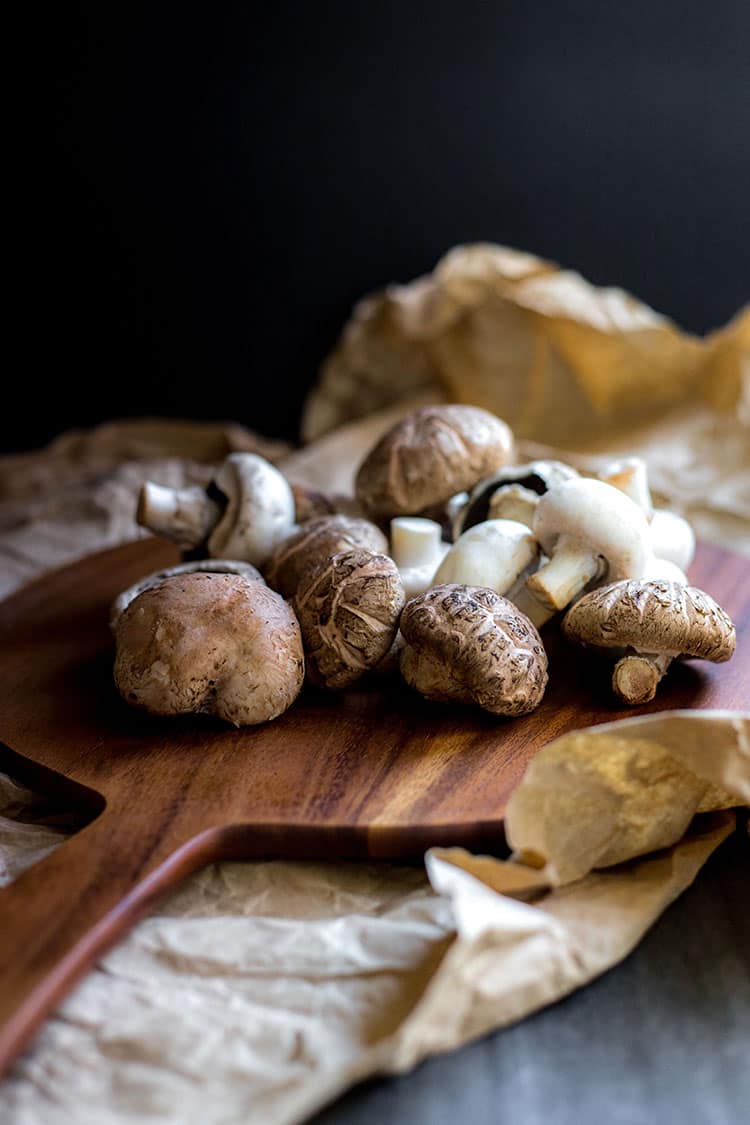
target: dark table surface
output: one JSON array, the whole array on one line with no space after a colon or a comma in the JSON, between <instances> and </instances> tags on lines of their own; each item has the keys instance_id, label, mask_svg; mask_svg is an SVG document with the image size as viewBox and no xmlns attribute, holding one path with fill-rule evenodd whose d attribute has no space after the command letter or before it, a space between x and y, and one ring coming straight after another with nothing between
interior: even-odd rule
<instances>
[{"instance_id":1,"label":"dark table surface","mask_svg":"<svg viewBox=\"0 0 750 1125\"><path fill-rule=\"evenodd\" d=\"M610 1125L739 1125L750 1120L750 842L745 825L719 848L690 888L665 913L626 961L568 998L510 1028L494 1033L460 1050L429 1060L408 1076L370 1081L355 1089L314 1118L315 1125L422 1125L487 1125L505 1121L518 1125L586 1125L604 1120Z\"/></svg>"}]
</instances>

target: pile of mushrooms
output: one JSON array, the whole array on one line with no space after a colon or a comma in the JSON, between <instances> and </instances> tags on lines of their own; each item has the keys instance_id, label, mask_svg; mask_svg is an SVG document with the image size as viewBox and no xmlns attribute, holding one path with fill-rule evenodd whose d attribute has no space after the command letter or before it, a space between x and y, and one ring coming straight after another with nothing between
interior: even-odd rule
<instances>
[{"instance_id":1,"label":"pile of mushrooms","mask_svg":"<svg viewBox=\"0 0 750 1125\"><path fill-rule=\"evenodd\" d=\"M571 643L600 650L615 659L612 684L616 697L628 705L649 702L671 661L683 655L724 662L734 652L735 634L731 620L709 595L689 585L686 573L696 545L690 525L675 513L653 509L645 462L635 457L611 462L597 478L580 475L573 467L555 460L516 464L509 426L485 410L461 404L418 409L391 428L364 458L356 475L356 502L340 513L333 499L286 480L281 472L258 455L237 453L227 458L207 488L169 489L145 482L139 498L138 521L146 528L179 544L188 557L181 566L149 576L117 598L110 617L117 644L114 681L126 702L154 715L207 713L241 726L274 719L293 703L305 679L317 688L340 691L375 671L398 666L405 681L429 700L475 704L496 715L517 716L533 711L543 697L549 672L540 630L562 613L562 634Z\"/></svg>"}]
</instances>

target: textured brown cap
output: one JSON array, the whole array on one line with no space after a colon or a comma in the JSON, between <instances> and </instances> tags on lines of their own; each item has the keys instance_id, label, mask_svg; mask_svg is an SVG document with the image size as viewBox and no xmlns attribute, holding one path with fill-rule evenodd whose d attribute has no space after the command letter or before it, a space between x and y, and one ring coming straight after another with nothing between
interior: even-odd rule
<instances>
[{"instance_id":1,"label":"textured brown cap","mask_svg":"<svg viewBox=\"0 0 750 1125\"><path fill-rule=\"evenodd\" d=\"M408 683L429 699L445 702L475 703L493 713L510 717L531 712L542 699L547 683L547 658L538 632L529 620L510 601L487 588L457 584L443 584L435 587L407 603L401 618L401 631L407 643L401 659L401 670Z\"/></svg>"},{"instance_id":2,"label":"textured brown cap","mask_svg":"<svg viewBox=\"0 0 750 1125\"><path fill-rule=\"evenodd\" d=\"M365 511L374 518L383 520L402 515L413 515L443 503L455 494L473 488L480 480L507 463L512 455L513 437L507 424L484 409L462 405L427 406L410 414L390 429L364 459L357 473L356 494Z\"/></svg>"},{"instance_id":3,"label":"textured brown cap","mask_svg":"<svg viewBox=\"0 0 750 1125\"><path fill-rule=\"evenodd\" d=\"M338 689L353 683L385 657L394 642L405 597L398 569L390 557L361 549L354 549L334 555L300 583L293 604L299 620L306 652L308 677L315 685Z\"/></svg>"},{"instance_id":4,"label":"textured brown cap","mask_svg":"<svg viewBox=\"0 0 750 1125\"><path fill-rule=\"evenodd\" d=\"M723 662L730 659L735 650L736 636L734 623L710 595L697 588L666 580L641 580L631 579L615 582L587 593L569 609L561 624L567 639L583 645L600 648L632 648L645 653L664 653L697 657L714 662Z\"/></svg>"},{"instance_id":5,"label":"textured brown cap","mask_svg":"<svg viewBox=\"0 0 750 1125\"><path fill-rule=\"evenodd\" d=\"M312 573L331 555L358 546L374 552L388 552L388 542L381 530L368 520L340 515L332 515L309 520L275 549L264 569L264 575L269 585L287 598L293 597L301 580Z\"/></svg>"}]
</instances>

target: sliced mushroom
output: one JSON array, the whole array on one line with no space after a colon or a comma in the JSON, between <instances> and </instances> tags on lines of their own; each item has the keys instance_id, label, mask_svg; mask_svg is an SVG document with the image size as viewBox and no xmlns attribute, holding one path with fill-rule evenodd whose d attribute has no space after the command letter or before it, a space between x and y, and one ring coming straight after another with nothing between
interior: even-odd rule
<instances>
[{"instance_id":1,"label":"sliced mushroom","mask_svg":"<svg viewBox=\"0 0 750 1125\"><path fill-rule=\"evenodd\" d=\"M121 614L134 599L146 590L158 585L168 578L190 573L213 573L234 574L249 580L263 581L262 574L251 564L235 560L211 559L189 561L150 574L121 593L112 604L110 612L110 627L114 629Z\"/></svg>"},{"instance_id":2,"label":"sliced mushroom","mask_svg":"<svg viewBox=\"0 0 750 1125\"><path fill-rule=\"evenodd\" d=\"M407 643L401 658L401 671L407 683L429 699L441 702L475 703L496 715L515 716L531 712L542 699L547 682L547 658L538 633L529 620L509 601L488 588L446 583L435 587L407 603L401 617L401 631Z\"/></svg>"},{"instance_id":3,"label":"sliced mushroom","mask_svg":"<svg viewBox=\"0 0 750 1125\"><path fill-rule=\"evenodd\" d=\"M475 486L462 509L458 511L454 523L454 538L458 538L467 529L486 520L503 518L523 523L528 527L532 526L534 510L540 496L553 487L578 476L577 470L559 461L535 461L526 464L507 466Z\"/></svg>"},{"instance_id":4,"label":"sliced mushroom","mask_svg":"<svg viewBox=\"0 0 750 1125\"><path fill-rule=\"evenodd\" d=\"M397 567L390 557L356 548L332 556L299 584L293 603L300 624L307 658L307 674L312 683L331 689L341 689L353 683L383 660L393 644L405 598Z\"/></svg>"},{"instance_id":5,"label":"sliced mushroom","mask_svg":"<svg viewBox=\"0 0 750 1125\"><path fill-rule=\"evenodd\" d=\"M512 452L512 433L505 423L485 410L465 405L427 406L410 414L390 429L365 458L356 475L356 494L364 510L374 519L384 521L396 516L420 514L431 507L444 504L455 494L471 488L481 479L508 462Z\"/></svg>"},{"instance_id":6,"label":"sliced mushroom","mask_svg":"<svg viewBox=\"0 0 750 1125\"><path fill-rule=\"evenodd\" d=\"M340 515L311 519L276 547L263 570L267 583L286 598L290 598L294 595L301 580L315 570L332 555L353 547L361 547L377 553L388 553L388 542L384 534L371 521Z\"/></svg>"},{"instance_id":7,"label":"sliced mushroom","mask_svg":"<svg viewBox=\"0 0 750 1125\"><path fill-rule=\"evenodd\" d=\"M440 524L433 520L417 517L397 517L391 521L391 556L399 569L403 586L407 599L422 593L433 583L435 574L449 549L449 545L442 542L442 529Z\"/></svg>"},{"instance_id":8,"label":"sliced mushroom","mask_svg":"<svg viewBox=\"0 0 750 1125\"><path fill-rule=\"evenodd\" d=\"M527 580L527 590L553 612L566 607L592 580L605 577L609 580L642 577L651 554L648 524L645 515L635 502L618 489L599 480L578 478L553 488L541 497L535 513L533 531L543 550L551 558Z\"/></svg>"},{"instance_id":9,"label":"sliced mushroom","mask_svg":"<svg viewBox=\"0 0 750 1125\"><path fill-rule=\"evenodd\" d=\"M121 614L115 626L117 646L114 675L117 688L126 702L153 715L166 716L202 713L213 715L237 726L252 725L273 719L287 709L298 695L304 679L304 658L299 625L289 605L260 581L229 574L189 573L167 578L138 595Z\"/></svg>"},{"instance_id":10,"label":"sliced mushroom","mask_svg":"<svg viewBox=\"0 0 750 1125\"><path fill-rule=\"evenodd\" d=\"M272 464L256 454L235 453L226 458L207 490L196 488L172 490L147 482L141 487L136 518L141 525L187 549L201 547L209 557L239 559L261 567L274 547L293 531L295 515L295 502L291 487L284 477Z\"/></svg>"},{"instance_id":11,"label":"sliced mushroom","mask_svg":"<svg viewBox=\"0 0 750 1125\"><path fill-rule=\"evenodd\" d=\"M666 580L623 580L587 593L569 609L562 623L563 634L571 641L585 646L609 651L620 658L614 668L612 682L614 692L626 704L643 704L653 699L658 685L672 660L682 655L702 658L717 663L729 660L734 653L736 641L735 628L729 616L710 596L698 588Z\"/></svg>"}]
</instances>

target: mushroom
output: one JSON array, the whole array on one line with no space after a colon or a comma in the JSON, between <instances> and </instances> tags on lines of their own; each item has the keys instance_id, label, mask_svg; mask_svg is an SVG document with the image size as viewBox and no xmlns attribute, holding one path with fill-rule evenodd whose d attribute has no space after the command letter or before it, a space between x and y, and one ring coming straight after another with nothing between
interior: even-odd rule
<instances>
[{"instance_id":1,"label":"mushroom","mask_svg":"<svg viewBox=\"0 0 750 1125\"><path fill-rule=\"evenodd\" d=\"M622 580L587 593L569 609L562 622L563 633L571 641L589 647L612 650L619 658L613 671L612 686L615 693L626 704L643 704L653 699L659 682L673 659L681 655L703 658L717 663L729 660L734 653L736 641L735 628L729 616L710 596L698 588L666 580Z\"/></svg>"},{"instance_id":2,"label":"mushroom","mask_svg":"<svg viewBox=\"0 0 750 1125\"><path fill-rule=\"evenodd\" d=\"M401 617L401 631L407 643L401 658L401 671L407 683L429 699L441 702L475 703L494 714L508 716L523 715L533 710L541 701L547 682L547 657L537 630L511 602L487 588L460 584L446 584L435 587L407 603Z\"/></svg>"},{"instance_id":3,"label":"mushroom","mask_svg":"<svg viewBox=\"0 0 750 1125\"><path fill-rule=\"evenodd\" d=\"M289 707L300 691L304 677L304 658L299 625L289 605L263 583L236 575L198 572L172 576L139 594L124 610L115 624L117 648L114 670L115 685L126 702L153 715L164 716L205 713L239 726L261 723L277 717Z\"/></svg>"},{"instance_id":4,"label":"mushroom","mask_svg":"<svg viewBox=\"0 0 750 1125\"><path fill-rule=\"evenodd\" d=\"M311 683L331 689L340 689L350 685L375 666L386 656L394 642L405 597L397 566L390 557L360 548L354 548L331 556L300 583L294 598L293 605L300 624L307 660L307 673Z\"/></svg>"},{"instance_id":5,"label":"mushroom","mask_svg":"<svg viewBox=\"0 0 750 1125\"><path fill-rule=\"evenodd\" d=\"M196 488L173 490L148 482L144 483L140 493L137 512L137 523L185 548L195 548L205 544L206 554L212 557L240 559L261 567L274 547L293 531L295 515L295 502L291 487L284 477L272 464L256 454L235 452L225 459L207 490Z\"/></svg>"},{"instance_id":6,"label":"mushroom","mask_svg":"<svg viewBox=\"0 0 750 1125\"><path fill-rule=\"evenodd\" d=\"M670 561L682 570L687 570L693 560L695 552L695 535L689 523L681 515L665 509L655 509L651 517L650 528L651 549L657 558Z\"/></svg>"},{"instance_id":7,"label":"mushroom","mask_svg":"<svg viewBox=\"0 0 750 1125\"><path fill-rule=\"evenodd\" d=\"M299 483L291 482L290 485L294 499L295 507L295 524L301 524L315 518L335 514L337 510L336 502L333 498L315 489Z\"/></svg>"},{"instance_id":8,"label":"mushroom","mask_svg":"<svg viewBox=\"0 0 750 1125\"><path fill-rule=\"evenodd\" d=\"M463 507L458 511L453 528L456 539L469 528L486 520L502 518L517 521L531 528L535 509L540 496L553 487L579 475L575 469L559 461L535 461L523 465L507 466L475 486Z\"/></svg>"},{"instance_id":9,"label":"mushroom","mask_svg":"<svg viewBox=\"0 0 750 1125\"><path fill-rule=\"evenodd\" d=\"M598 478L625 493L641 508L650 520L653 511L653 504L648 479L647 464L642 457L632 456L609 462L603 471L598 474Z\"/></svg>"},{"instance_id":10,"label":"mushroom","mask_svg":"<svg viewBox=\"0 0 750 1125\"><path fill-rule=\"evenodd\" d=\"M635 502L618 489L599 480L578 478L554 487L540 498L534 516L533 531L542 549L551 558L527 580L527 591L554 612L567 606L591 580L606 576L611 580L642 577L651 554L648 525L645 515Z\"/></svg>"},{"instance_id":11,"label":"mushroom","mask_svg":"<svg viewBox=\"0 0 750 1125\"><path fill-rule=\"evenodd\" d=\"M648 481L646 461L639 457L629 457L609 464L604 472L599 474L599 478L621 490L638 504L649 520L651 550L656 558L670 561L684 571L691 565L695 551L695 536L689 523L681 516L669 510L654 508Z\"/></svg>"},{"instance_id":12,"label":"mushroom","mask_svg":"<svg viewBox=\"0 0 750 1125\"><path fill-rule=\"evenodd\" d=\"M411 413L390 429L367 455L359 468L356 479L356 494L366 513L376 520L386 521L395 516L418 514L429 508L443 504L455 494L471 488L485 476L507 463L512 453L512 433L504 422L483 409L462 405L427 406Z\"/></svg>"},{"instance_id":13,"label":"mushroom","mask_svg":"<svg viewBox=\"0 0 750 1125\"><path fill-rule=\"evenodd\" d=\"M264 575L269 585L287 599L293 596L302 578L309 574L332 555L356 546L376 552L387 553L389 545L384 534L371 521L340 515L321 517L308 521L275 548L264 569Z\"/></svg>"},{"instance_id":14,"label":"mushroom","mask_svg":"<svg viewBox=\"0 0 750 1125\"><path fill-rule=\"evenodd\" d=\"M442 542L442 529L440 524L433 520L417 517L398 517L391 520L391 556L399 569L406 597L410 598L425 591L433 582L436 571L449 550L449 545Z\"/></svg>"},{"instance_id":15,"label":"mushroom","mask_svg":"<svg viewBox=\"0 0 750 1125\"><path fill-rule=\"evenodd\" d=\"M451 583L487 587L504 596L536 562L539 556L539 546L528 527L518 521L495 519L472 525L450 548L433 579L433 586Z\"/></svg>"},{"instance_id":16,"label":"mushroom","mask_svg":"<svg viewBox=\"0 0 750 1125\"><path fill-rule=\"evenodd\" d=\"M237 560L205 559L184 562L178 565L151 573L118 595L112 605L110 613L110 627L114 629L121 614L134 599L144 591L160 584L164 579L190 573L221 573L238 575L248 580L264 581L258 570L250 564Z\"/></svg>"}]
</instances>

